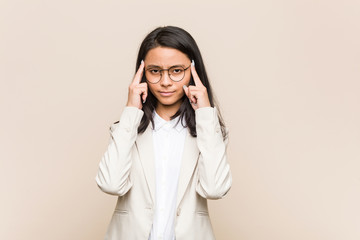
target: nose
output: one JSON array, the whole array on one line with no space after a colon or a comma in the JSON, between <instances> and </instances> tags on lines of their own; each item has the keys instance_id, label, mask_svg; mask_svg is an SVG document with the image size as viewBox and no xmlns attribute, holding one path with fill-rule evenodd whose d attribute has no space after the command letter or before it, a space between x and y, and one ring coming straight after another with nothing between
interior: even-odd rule
<instances>
[{"instance_id":1,"label":"nose","mask_svg":"<svg viewBox=\"0 0 360 240\"><path fill-rule=\"evenodd\" d=\"M163 72L162 76L161 77L160 82L161 86L168 86L172 85L172 80L170 78L168 73L167 72Z\"/></svg>"}]
</instances>

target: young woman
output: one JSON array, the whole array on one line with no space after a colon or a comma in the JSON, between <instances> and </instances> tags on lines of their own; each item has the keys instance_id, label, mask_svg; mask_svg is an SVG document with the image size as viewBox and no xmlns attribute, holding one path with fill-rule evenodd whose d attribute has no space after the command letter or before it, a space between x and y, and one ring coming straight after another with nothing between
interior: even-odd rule
<instances>
[{"instance_id":1,"label":"young woman","mask_svg":"<svg viewBox=\"0 0 360 240\"><path fill-rule=\"evenodd\" d=\"M231 187L232 177L226 155L227 132L216 106L200 52L195 41L188 32L178 27L169 26L157 28L147 35L140 47L136 64L136 73L129 88L128 100L119 120L110 126L111 139L107 149L101 160L96 178L97 186L106 193L119 196L105 239L110 240L153 240L157 239L170 240L208 240L215 239L208 213L207 199L219 199L224 197Z\"/></svg>"}]
</instances>

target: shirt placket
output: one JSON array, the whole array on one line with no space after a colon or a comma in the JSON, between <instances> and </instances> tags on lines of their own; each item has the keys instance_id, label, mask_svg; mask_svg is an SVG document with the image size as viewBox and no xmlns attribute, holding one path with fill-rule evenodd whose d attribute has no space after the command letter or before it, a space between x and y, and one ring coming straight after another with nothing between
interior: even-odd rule
<instances>
[{"instance_id":1,"label":"shirt placket","mask_svg":"<svg viewBox=\"0 0 360 240\"><path fill-rule=\"evenodd\" d=\"M161 159L161 201L159 210L160 210L160 224L161 226L165 226L165 220L166 218L165 213L166 201L167 193L166 195L167 189L167 181L168 177L167 175L168 171L169 151L170 142L169 139L170 130L169 130L168 126L164 126L164 136L163 134L164 140L164 145L160 147L163 149L162 154L163 152ZM164 233L164 231L161 231L160 236L159 234L158 239L163 239Z\"/></svg>"}]
</instances>

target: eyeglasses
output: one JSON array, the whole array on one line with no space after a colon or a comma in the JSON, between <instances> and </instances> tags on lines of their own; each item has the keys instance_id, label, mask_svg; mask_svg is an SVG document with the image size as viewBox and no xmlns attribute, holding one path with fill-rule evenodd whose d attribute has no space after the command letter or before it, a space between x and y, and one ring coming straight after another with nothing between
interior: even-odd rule
<instances>
[{"instance_id":1,"label":"eyeglasses","mask_svg":"<svg viewBox=\"0 0 360 240\"><path fill-rule=\"evenodd\" d=\"M146 69L145 74L147 81L154 84L159 82L161 79L163 70L164 71L168 71L168 75L171 80L175 82L179 82L180 81L184 78L185 74L185 71L192 65L189 65L189 66L185 68L181 66L173 66L168 69L164 69L157 67L148 67L150 68Z\"/></svg>"}]
</instances>

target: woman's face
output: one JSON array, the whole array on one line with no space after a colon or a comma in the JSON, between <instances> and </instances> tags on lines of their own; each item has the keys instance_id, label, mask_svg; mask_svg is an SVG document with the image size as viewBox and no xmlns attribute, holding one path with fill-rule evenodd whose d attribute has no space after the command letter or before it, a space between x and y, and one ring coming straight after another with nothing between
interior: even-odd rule
<instances>
[{"instance_id":1,"label":"woman's face","mask_svg":"<svg viewBox=\"0 0 360 240\"><path fill-rule=\"evenodd\" d=\"M144 60L145 64L145 75L148 80L148 86L151 92L156 98L158 101L158 106L161 105L168 107L180 107L184 94L183 85L188 86L191 78L191 71L188 67L191 65L191 61L185 54L178 50L173 48L159 46L150 50L147 54ZM179 81L173 81L169 76L168 71L160 71L163 69L173 68L169 70L172 78L176 80L180 79L182 75L181 71L182 71L181 67L186 70L183 71L184 77ZM149 81L155 79L161 79L156 83L152 83Z\"/></svg>"}]
</instances>

